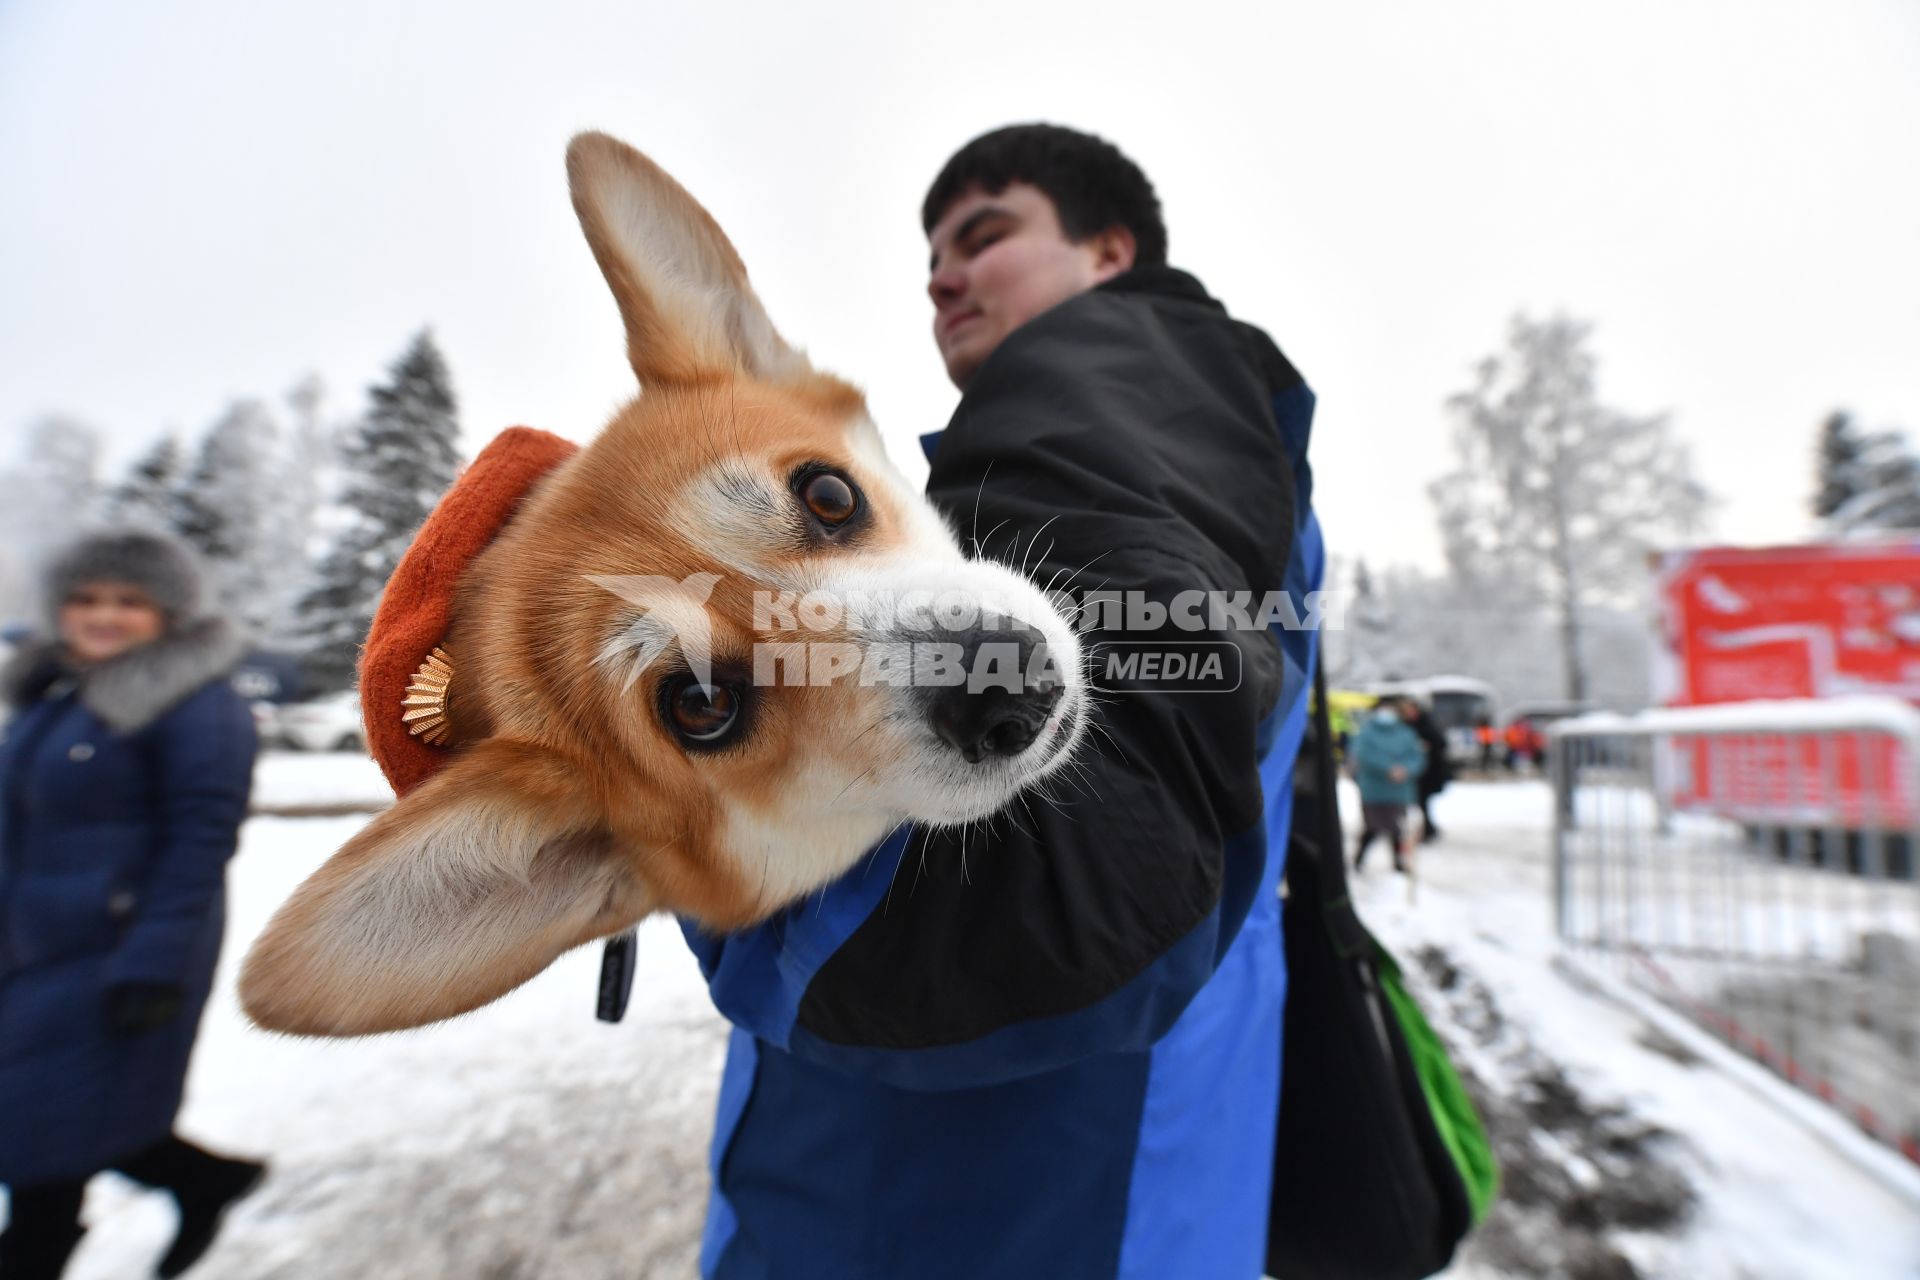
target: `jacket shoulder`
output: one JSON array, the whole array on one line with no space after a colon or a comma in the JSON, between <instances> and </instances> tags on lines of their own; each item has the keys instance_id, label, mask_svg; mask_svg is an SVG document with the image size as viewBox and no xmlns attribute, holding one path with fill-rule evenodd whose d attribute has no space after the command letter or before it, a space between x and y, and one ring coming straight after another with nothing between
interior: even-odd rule
<instances>
[{"instance_id":1,"label":"jacket shoulder","mask_svg":"<svg viewBox=\"0 0 1920 1280\"><path fill-rule=\"evenodd\" d=\"M979 528L1001 531L983 538L980 554L1020 563L1025 548L1012 545L1063 512L1073 516L1046 529L1078 563L1100 553L1102 576L1120 572L1126 548L1154 547L1205 569L1213 587L1276 586L1282 581L1301 503L1284 435L1277 427L1274 390L1240 327L1212 302L1096 289L1068 300L1010 333L972 379L934 458L927 495L950 514L977 512Z\"/></svg>"},{"instance_id":2,"label":"jacket shoulder","mask_svg":"<svg viewBox=\"0 0 1920 1280\"><path fill-rule=\"evenodd\" d=\"M1241 327L1215 304L1182 297L1095 288L1077 295L1044 312L1009 334L978 373L988 379L1042 360L1052 373L1075 368L1096 369L1105 377L1126 381L1154 374L1164 377L1169 363L1204 352L1208 356L1242 358L1251 372L1257 365L1241 340ZM1148 364L1112 362L1114 355L1148 358Z\"/></svg>"},{"instance_id":3,"label":"jacket shoulder","mask_svg":"<svg viewBox=\"0 0 1920 1280\"><path fill-rule=\"evenodd\" d=\"M1235 317L1189 274L1172 268L1142 268L1068 300L1023 327L1063 331L1077 341L1104 340L1120 344L1141 344L1164 359L1184 346L1202 354L1204 367L1214 373L1223 357L1253 372L1272 395L1305 388L1305 379L1264 329Z\"/></svg>"}]
</instances>

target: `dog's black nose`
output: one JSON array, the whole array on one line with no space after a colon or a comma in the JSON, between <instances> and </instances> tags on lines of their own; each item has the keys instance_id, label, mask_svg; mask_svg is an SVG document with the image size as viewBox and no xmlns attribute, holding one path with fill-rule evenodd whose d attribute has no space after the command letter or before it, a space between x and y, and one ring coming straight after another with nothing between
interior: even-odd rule
<instances>
[{"instance_id":1,"label":"dog's black nose","mask_svg":"<svg viewBox=\"0 0 1920 1280\"><path fill-rule=\"evenodd\" d=\"M990 755L1012 758L1029 749L1062 694L1057 685L1041 689L1025 689L1017 693L996 687L970 694L964 687L942 691L931 710L930 723L939 737L958 750L969 763L977 763Z\"/></svg>"},{"instance_id":2,"label":"dog's black nose","mask_svg":"<svg viewBox=\"0 0 1920 1280\"><path fill-rule=\"evenodd\" d=\"M972 764L991 756L1011 758L1029 749L1061 698L1065 684L1051 658L1043 635L1035 629L1011 620L999 620L997 624L954 639L960 654L959 670L949 681L932 687L926 712L934 732Z\"/></svg>"}]
</instances>

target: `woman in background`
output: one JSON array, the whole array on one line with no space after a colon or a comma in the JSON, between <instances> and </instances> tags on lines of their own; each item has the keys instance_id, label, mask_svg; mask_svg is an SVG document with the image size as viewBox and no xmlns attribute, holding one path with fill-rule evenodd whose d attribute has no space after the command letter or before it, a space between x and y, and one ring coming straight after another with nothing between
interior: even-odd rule
<instances>
[{"instance_id":1,"label":"woman in background","mask_svg":"<svg viewBox=\"0 0 1920 1280\"><path fill-rule=\"evenodd\" d=\"M9 712L0 754L0 1180L9 1190L9 1222L0 1239L0 1279L48 1280L59 1275L81 1237L80 1208L89 1176L109 1168L172 1193L180 1209L180 1226L158 1274L178 1276L207 1250L226 1207L260 1183L264 1165L215 1156L172 1135L191 1050L212 981L224 923L224 871L246 811L256 741L251 711L226 679L243 654L242 639L228 622L201 612L202 580L191 557L171 540L148 533L107 533L83 539L56 559L46 582L54 639L22 648L0 678Z\"/></svg>"},{"instance_id":2,"label":"woman in background","mask_svg":"<svg viewBox=\"0 0 1920 1280\"><path fill-rule=\"evenodd\" d=\"M1352 739L1350 754L1354 776L1361 796L1363 824L1354 858L1355 872L1362 870L1367 850L1376 837L1385 837L1391 851L1395 870L1406 871L1407 847L1403 823L1406 809L1417 801L1418 780L1426 764L1426 752L1413 728L1404 720L1397 697L1382 697Z\"/></svg>"}]
</instances>

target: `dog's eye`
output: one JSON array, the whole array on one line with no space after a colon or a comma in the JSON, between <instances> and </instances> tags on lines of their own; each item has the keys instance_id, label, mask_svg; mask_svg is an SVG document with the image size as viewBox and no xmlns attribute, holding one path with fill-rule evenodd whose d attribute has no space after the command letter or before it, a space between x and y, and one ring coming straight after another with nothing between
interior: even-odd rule
<instances>
[{"instance_id":1,"label":"dog's eye","mask_svg":"<svg viewBox=\"0 0 1920 1280\"><path fill-rule=\"evenodd\" d=\"M741 699L735 690L725 685L704 685L689 675L677 679L667 691L666 710L672 726L682 739L690 743L715 746L730 734L740 719Z\"/></svg>"},{"instance_id":2,"label":"dog's eye","mask_svg":"<svg viewBox=\"0 0 1920 1280\"><path fill-rule=\"evenodd\" d=\"M858 510L858 498L852 486L841 476L828 472L821 472L806 478L800 486L800 496L814 517L829 527L837 527L852 518Z\"/></svg>"}]
</instances>

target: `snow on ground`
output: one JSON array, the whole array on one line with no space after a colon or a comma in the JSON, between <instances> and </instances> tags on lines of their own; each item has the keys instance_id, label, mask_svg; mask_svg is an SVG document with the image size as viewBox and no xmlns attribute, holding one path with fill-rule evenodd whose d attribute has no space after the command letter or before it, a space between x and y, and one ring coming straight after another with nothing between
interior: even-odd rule
<instances>
[{"instance_id":1,"label":"snow on ground","mask_svg":"<svg viewBox=\"0 0 1920 1280\"><path fill-rule=\"evenodd\" d=\"M1548 897L1550 794L1542 783L1458 783L1435 802L1434 817L1446 838L1420 851L1414 888L1380 866L1359 881L1355 896L1364 917L1402 960L1411 984L1479 1093L1504 1164L1503 1197L1490 1222L1449 1273L1464 1280L1500 1275L1729 1277L1909 1277L1920 1275L1920 1200L1895 1192L1724 1069L1713 1047L1679 1040L1594 988L1559 960Z\"/></svg>"},{"instance_id":2,"label":"snow on ground","mask_svg":"<svg viewBox=\"0 0 1920 1280\"><path fill-rule=\"evenodd\" d=\"M1914 1056L1920 1043L1920 889L1907 864L1907 838L1852 839L1822 829L1749 827L1703 815L1678 815L1664 832L1652 818L1646 790L1583 786L1580 825L1569 833L1568 930L1609 972L1675 1001L1763 1050L1893 1135L1920 1135L1920 1097L1915 1096Z\"/></svg>"},{"instance_id":3,"label":"snow on ground","mask_svg":"<svg viewBox=\"0 0 1920 1280\"><path fill-rule=\"evenodd\" d=\"M219 986L196 1051L181 1131L215 1149L272 1160L271 1180L230 1217L218 1247L194 1273L196 1280L416 1280L688 1276L692 1274L707 1185L705 1153L725 1033L675 926L663 920L643 927L638 979L626 1021L612 1026L593 1020L598 948L583 948L499 1003L448 1024L370 1040L326 1042L265 1035L246 1024L234 1000L232 979L247 942L297 883L357 829L365 818L254 818L230 873L230 931ZM169 1202L113 1177L94 1182L87 1211L93 1228L69 1274L72 1280L117 1280L145 1274L170 1237L173 1221Z\"/></svg>"},{"instance_id":4,"label":"snow on ground","mask_svg":"<svg viewBox=\"0 0 1920 1280\"><path fill-rule=\"evenodd\" d=\"M317 812L373 811L391 805L394 796L378 766L366 752L309 752L270 750L260 753L254 770L252 808L257 812L311 816Z\"/></svg>"},{"instance_id":5,"label":"snow on ground","mask_svg":"<svg viewBox=\"0 0 1920 1280\"><path fill-rule=\"evenodd\" d=\"M216 1148L271 1158L273 1177L234 1213L195 1280L593 1280L691 1276L707 1186L705 1150L725 1032L672 925L645 926L633 1007L618 1027L592 1020L597 948L583 949L499 1004L441 1027L365 1041L325 1043L266 1036L247 1027L232 1000L232 968L273 907L366 818L253 818L231 873L231 933L221 983L196 1056L182 1131ZM1366 918L1403 960L1408 978L1480 1094L1507 1168L1504 1196L1493 1217L1449 1273L1456 1280L1525 1276L1872 1280L1920 1276L1920 1211L1701 1054L1557 966L1547 895L1548 792L1538 782L1457 783L1435 806L1447 839L1421 853L1416 895L1379 860L1355 889ZM70 1273L72 1280L113 1280L143 1274L169 1238L173 1215L164 1198L103 1176L89 1194L91 1233ZM369 766L346 757L288 756L264 761L260 791L314 805L366 798Z\"/></svg>"}]
</instances>

